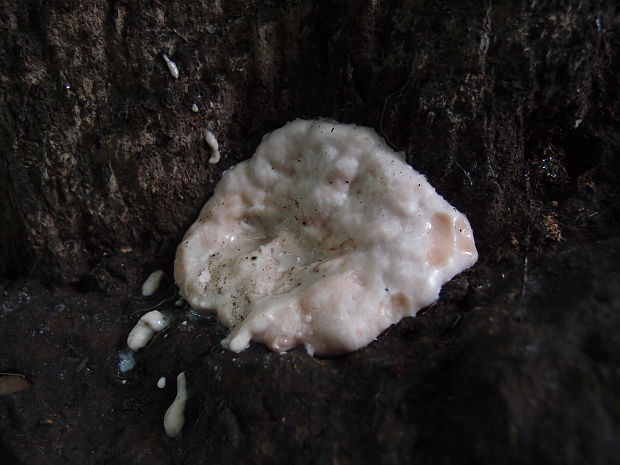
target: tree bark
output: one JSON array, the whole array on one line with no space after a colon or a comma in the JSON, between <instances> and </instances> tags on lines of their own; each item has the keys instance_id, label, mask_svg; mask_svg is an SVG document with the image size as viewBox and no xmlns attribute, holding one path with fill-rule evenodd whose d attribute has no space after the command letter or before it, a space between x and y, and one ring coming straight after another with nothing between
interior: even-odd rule
<instances>
[{"instance_id":1,"label":"tree bark","mask_svg":"<svg viewBox=\"0 0 620 465\"><path fill-rule=\"evenodd\" d=\"M372 346L350 357L318 362L299 353L285 360L254 346L236 362L212 348L207 359L186 344L216 346L222 329L211 323L201 329L211 335L169 338L174 358L161 346L144 356L143 364L173 371L179 359L188 365L195 395L205 402L190 415L194 424L175 447L153 437L156 426L135 427L110 453L120 462L129 459L132 439L147 434L151 463L189 461L275 463L299 453L297 463L533 463L610 463L617 448L619 406L612 393L620 378L617 366L620 343L608 330L620 321L610 310L618 303L617 268L620 231L619 34L620 22L615 1L580 0L475 2L451 0L271 1L243 0L178 2L94 0L50 2L5 0L0 7L0 214L0 277L8 284L3 307L6 335L36 326L16 319L17 313L43 321L19 293L25 291L45 308L71 301L78 310L112 323L106 340L91 344L94 355L109 364L111 350L123 343L128 305L141 305L129 297L147 271L161 265L169 271L176 246L225 170L250 156L264 134L295 118L326 118L373 127L472 222L481 259L473 269L448 285L439 304L420 318L400 324ZM38 433L22 424L23 436L4 430L2 441L16 441L13 454L21 460L39 457L24 445ZM210 150L203 137L207 128L216 134L224 158L217 164L209 164ZM57 441L73 441L80 452L88 435L50 432ZM17 367L29 365L7 347L2 363ZM164 53L178 65L179 79L172 77L163 58ZM50 458L48 463L85 463L77 451L64 462ZM117 385L101 392L105 399L121 395ZM256 381L238 383L238 369ZM88 408L78 402L72 408L83 416ZM94 337L96 325L83 330Z\"/></svg>"}]
</instances>

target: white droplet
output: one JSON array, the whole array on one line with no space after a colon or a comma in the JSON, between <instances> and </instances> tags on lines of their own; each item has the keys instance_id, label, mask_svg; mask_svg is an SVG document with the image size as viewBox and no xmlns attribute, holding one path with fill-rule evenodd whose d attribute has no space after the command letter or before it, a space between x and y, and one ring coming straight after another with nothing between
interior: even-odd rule
<instances>
[{"instance_id":1,"label":"white droplet","mask_svg":"<svg viewBox=\"0 0 620 465\"><path fill-rule=\"evenodd\" d=\"M163 270L157 270L149 275L149 276L145 281L142 286L141 291L143 296L149 296L155 293L159 285L164 274Z\"/></svg>"},{"instance_id":2,"label":"white droplet","mask_svg":"<svg viewBox=\"0 0 620 465\"><path fill-rule=\"evenodd\" d=\"M144 347L150 340L156 332L160 332L166 327L168 323L162 313L157 310L153 310L142 316L138 322L130 332L127 339L127 345L131 350L136 351Z\"/></svg>"},{"instance_id":3,"label":"white droplet","mask_svg":"<svg viewBox=\"0 0 620 465\"><path fill-rule=\"evenodd\" d=\"M173 402L167 410L164 419L164 427L166 434L170 437L175 437L180 435L185 422L184 413L187 397L187 389L185 372L181 372L177 377L177 394Z\"/></svg>"},{"instance_id":4,"label":"white droplet","mask_svg":"<svg viewBox=\"0 0 620 465\"><path fill-rule=\"evenodd\" d=\"M118 366L120 371L124 373L132 370L135 366L135 361L133 357L133 351L129 350L130 351L123 351L119 353L119 361Z\"/></svg>"},{"instance_id":5,"label":"white droplet","mask_svg":"<svg viewBox=\"0 0 620 465\"><path fill-rule=\"evenodd\" d=\"M219 162L220 158L219 145L213 132L206 130L205 133L205 138L207 143L210 147L212 151L212 155L208 162L211 164L215 164Z\"/></svg>"},{"instance_id":6,"label":"white droplet","mask_svg":"<svg viewBox=\"0 0 620 465\"><path fill-rule=\"evenodd\" d=\"M163 56L164 60L166 63L170 73L171 74L173 78L178 79L179 77L179 72L177 67L174 61L172 61L164 52Z\"/></svg>"}]
</instances>

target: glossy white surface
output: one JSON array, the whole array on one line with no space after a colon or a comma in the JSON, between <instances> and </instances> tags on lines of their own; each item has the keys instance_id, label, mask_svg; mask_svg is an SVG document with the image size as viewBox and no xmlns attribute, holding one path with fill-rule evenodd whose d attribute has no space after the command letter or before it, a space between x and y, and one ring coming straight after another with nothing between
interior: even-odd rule
<instances>
[{"instance_id":1,"label":"glossy white surface","mask_svg":"<svg viewBox=\"0 0 620 465\"><path fill-rule=\"evenodd\" d=\"M142 348L147 344L156 332L159 332L167 326L167 322L162 313L156 310L153 310L143 315L138 322L130 332L127 339L127 344L130 349L134 351L140 350Z\"/></svg>"},{"instance_id":2,"label":"glossy white surface","mask_svg":"<svg viewBox=\"0 0 620 465\"><path fill-rule=\"evenodd\" d=\"M187 388L185 372L181 372L177 377L177 394L173 402L167 410L164 417L164 427L166 434L170 437L175 437L181 434L185 421L184 413L188 396L187 395Z\"/></svg>"},{"instance_id":3,"label":"glossy white surface","mask_svg":"<svg viewBox=\"0 0 620 465\"><path fill-rule=\"evenodd\" d=\"M264 137L254 156L227 171L178 248L175 263L175 279L184 297L194 309L216 312L223 323L233 330L222 343L234 351L241 351L254 339L279 352L305 345L309 354L333 355L355 350L368 344L389 326L435 301L443 283L476 262L477 254L470 225L466 217L446 202L419 173L414 170L371 129L325 121L296 120Z\"/></svg>"},{"instance_id":4,"label":"glossy white surface","mask_svg":"<svg viewBox=\"0 0 620 465\"><path fill-rule=\"evenodd\" d=\"M149 276L142 285L141 290L143 296L150 296L155 293L159 286L162 278L164 274L163 270L157 270L149 275Z\"/></svg>"}]
</instances>

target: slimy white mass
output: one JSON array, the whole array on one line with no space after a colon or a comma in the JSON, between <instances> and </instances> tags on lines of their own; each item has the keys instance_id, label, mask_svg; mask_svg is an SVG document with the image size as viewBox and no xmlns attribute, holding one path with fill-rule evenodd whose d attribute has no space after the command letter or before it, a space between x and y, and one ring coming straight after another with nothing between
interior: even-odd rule
<instances>
[{"instance_id":1,"label":"slimy white mass","mask_svg":"<svg viewBox=\"0 0 620 465\"><path fill-rule=\"evenodd\" d=\"M437 300L442 284L477 262L477 253L471 227L466 217L443 199L421 174L417 172L372 129L326 121L296 120L264 137L252 158L236 165L224 173L214 192L178 247L175 262L175 279L185 300L196 310L217 312L219 319L232 330L222 344L236 352L244 350L252 340L262 343L280 353L302 345L311 354L327 356L350 352L369 344L385 329Z\"/></svg>"}]
</instances>

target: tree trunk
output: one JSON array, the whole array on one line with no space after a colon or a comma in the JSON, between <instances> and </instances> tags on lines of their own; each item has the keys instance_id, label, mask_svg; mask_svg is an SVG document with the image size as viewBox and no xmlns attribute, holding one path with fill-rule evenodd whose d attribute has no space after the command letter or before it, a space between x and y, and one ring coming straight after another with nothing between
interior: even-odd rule
<instances>
[{"instance_id":1,"label":"tree trunk","mask_svg":"<svg viewBox=\"0 0 620 465\"><path fill-rule=\"evenodd\" d=\"M620 266L619 16L612 0L484 2L397 0L322 1L194 0L188 2L91 0L54 2L5 0L0 7L0 213L0 276L4 293L0 307L0 370L24 372L33 383L29 390L1 399L0 452L23 463L277 463L286 460L298 463L610 463L617 458L619 361ZM316 360L299 351L280 357L255 344L242 354L222 353L217 343L226 333L213 318L182 321L140 355L138 368L124 378L116 370L116 356L138 312L175 293L170 272L175 248L225 170L252 155L262 135L297 117L330 119L373 127L450 202L471 219L481 259L476 266L447 285L438 304L419 317L401 322L364 350L336 359ZM161 418L174 393L174 378L181 369L187 371L192 393L183 438L172 443L161 434ZM157 267L167 271L166 286L151 300L135 296L142 280ZM222 148L222 160L213 166L203 132L213 130ZM163 53L178 65L178 80L170 74ZM153 381L166 374L169 387L157 391Z\"/></svg>"}]
</instances>

